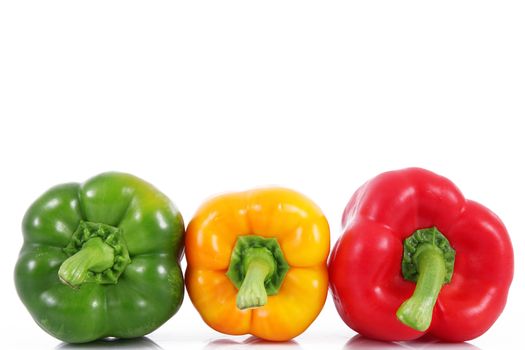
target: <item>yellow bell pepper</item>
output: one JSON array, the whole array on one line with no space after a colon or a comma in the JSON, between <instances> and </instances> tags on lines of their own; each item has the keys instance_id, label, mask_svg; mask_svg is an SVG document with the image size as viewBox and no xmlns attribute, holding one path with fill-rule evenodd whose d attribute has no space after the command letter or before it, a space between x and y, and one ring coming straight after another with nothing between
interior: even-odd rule
<instances>
[{"instance_id":1,"label":"yellow bell pepper","mask_svg":"<svg viewBox=\"0 0 525 350\"><path fill-rule=\"evenodd\" d=\"M251 334L267 340L278 341L289 340L302 333L315 319L324 305L328 288L328 279L326 261L329 253L330 239L328 223L320 209L309 199L294 191L281 188L264 188L245 192L224 194L207 201L197 212L188 227L186 238L186 253L188 265L186 272L186 285L190 298L204 320L212 328L220 332L234 335Z\"/></svg>"}]
</instances>

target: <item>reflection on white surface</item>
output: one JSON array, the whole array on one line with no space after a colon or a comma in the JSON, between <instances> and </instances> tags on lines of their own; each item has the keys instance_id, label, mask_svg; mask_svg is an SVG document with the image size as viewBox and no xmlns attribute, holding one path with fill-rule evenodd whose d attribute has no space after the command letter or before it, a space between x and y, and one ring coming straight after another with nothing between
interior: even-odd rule
<instances>
[{"instance_id":1,"label":"reflection on white surface","mask_svg":"<svg viewBox=\"0 0 525 350\"><path fill-rule=\"evenodd\" d=\"M252 336L243 341L237 341L230 339L220 339L214 340L210 342L204 346L203 350L221 350L219 349L238 350L245 349L248 347L255 350L263 350L261 349L271 350L269 349L275 350L279 349L284 350L300 350L301 348L297 342L293 340L285 342L271 342L263 340L253 336Z\"/></svg>"},{"instance_id":2,"label":"reflection on white surface","mask_svg":"<svg viewBox=\"0 0 525 350\"><path fill-rule=\"evenodd\" d=\"M141 338L129 339L115 339L101 340L90 343L82 344L74 344L62 343L54 349L121 349L153 349L158 350L163 348L150 339L146 337L139 337Z\"/></svg>"},{"instance_id":3,"label":"reflection on white surface","mask_svg":"<svg viewBox=\"0 0 525 350\"><path fill-rule=\"evenodd\" d=\"M464 342L460 343L449 343L443 342L433 339L424 339L411 341L395 342L385 342L369 339L360 335L356 335L347 342L343 348L343 350L356 350L363 349L361 350L384 349L438 349L461 350L481 350L480 348L469 343Z\"/></svg>"}]
</instances>

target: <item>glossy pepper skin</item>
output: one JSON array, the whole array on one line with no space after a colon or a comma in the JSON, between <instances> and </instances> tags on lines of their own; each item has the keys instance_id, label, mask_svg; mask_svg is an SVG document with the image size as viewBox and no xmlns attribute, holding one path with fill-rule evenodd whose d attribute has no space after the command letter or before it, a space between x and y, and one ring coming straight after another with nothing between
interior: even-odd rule
<instances>
[{"instance_id":1,"label":"glossy pepper skin","mask_svg":"<svg viewBox=\"0 0 525 350\"><path fill-rule=\"evenodd\" d=\"M189 296L206 323L217 331L233 335L252 334L263 339L275 341L286 341L302 333L316 318L323 306L327 295L328 281L326 262L329 251L329 226L321 210L311 201L299 193L284 188L264 188L245 192L224 194L211 199L202 205L188 226L186 241L186 254L188 265L186 272L186 284ZM253 243L257 246L263 245L274 252L278 250L282 253L273 268L282 280L276 283L277 288L269 287L255 298L250 293L250 283L260 277L237 279L237 287L232 281L232 275L251 269L250 264L243 264L239 271L231 266L238 261L243 246L248 246ZM273 280L266 276L265 283L271 284ZM269 261L265 258L260 263L264 266ZM263 268L262 277L269 271ZM241 292L246 287L248 293Z\"/></svg>"},{"instance_id":2,"label":"glossy pepper skin","mask_svg":"<svg viewBox=\"0 0 525 350\"><path fill-rule=\"evenodd\" d=\"M349 327L368 337L387 341L416 339L426 333L445 341L464 341L478 337L491 327L503 310L513 275L513 250L507 231L498 217L482 205L470 200L466 200L456 186L447 179L419 167L382 173L364 184L352 197L343 214L343 233L333 249L329 264L330 286L338 312ZM453 253L449 252L448 268L453 270L450 281L440 282L435 306L430 305L431 324L423 326L418 330L401 322L407 314L418 317L421 306L409 312L401 305L415 293L416 282L405 280L402 270L405 258L411 258L410 253L404 250L404 240L418 230L430 233L438 231L447 239L440 238L444 246L447 242L455 251L455 263L453 259ZM437 264L427 263L425 269L438 268Z\"/></svg>"},{"instance_id":3,"label":"glossy pepper skin","mask_svg":"<svg viewBox=\"0 0 525 350\"><path fill-rule=\"evenodd\" d=\"M72 183L56 186L47 191L30 206L23 220L24 243L15 269L15 281L18 294L36 322L48 333L61 340L72 343L83 343L106 337L130 338L142 336L154 330L176 313L183 299L183 279L179 263L183 246L184 225L181 215L169 199L151 185L136 177L121 173L103 173L82 184Z\"/></svg>"}]
</instances>

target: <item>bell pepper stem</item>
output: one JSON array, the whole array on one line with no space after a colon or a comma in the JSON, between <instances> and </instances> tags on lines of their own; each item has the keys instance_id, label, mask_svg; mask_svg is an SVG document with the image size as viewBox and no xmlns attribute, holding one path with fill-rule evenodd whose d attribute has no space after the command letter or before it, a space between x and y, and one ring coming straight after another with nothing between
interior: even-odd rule
<instances>
[{"instance_id":1,"label":"bell pepper stem","mask_svg":"<svg viewBox=\"0 0 525 350\"><path fill-rule=\"evenodd\" d=\"M445 260L442 251L438 248L429 244L424 244L418 250L417 254L413 259L416 261L419 273L413 295L400 306L396 314L399 320L406 325L418 331L424 331L428 329L431 323L433 310L440 291L444 283L446 274Z\"/></svg>"},{"instance_id":2,"label":"bell pepper stem","mask_svg":"<svg viewBox=\"0 0 525 350\"><path fill-rule=\"evenodd\" d=\"M115 257L114 249L107 244L99 237L95 237L88 240L79 251L64 261L60 267L58 273L60 280L64 283L74 288L78 287L80 285L85 281L89 274L89 271L96 272L101 272L113 266Z\"/></svg>"},{"instance_id":3,"label":"bell pepper stem","mask_svg":"<svg viewBox=\"0 0 525 350\"><path fill-rule=\"evenodd\" d=\"M270 238L253 235L239 236L233 249L230 260L230 264L226 275L238 290L236 304L239 310L264 306L268 300L268 296L276 295L279 291L289 267L283 254L276 238Z\"/></svg>"},{"instance_id":4,"label":"bell pepper stem","mask_svg":"<svg viewBox=\"0 0 525 350\"><path fill-rule=\"evenodd\" d=\"M271 253L265 248L251 248L247 253L246 259L244 265L246 273L238 292L236 300L236 305L241 310L263 306L267 303L267 294L265 285L265 281L268 276L272 274L275 269L275 262Z\"/></svg>"}]
</instances>

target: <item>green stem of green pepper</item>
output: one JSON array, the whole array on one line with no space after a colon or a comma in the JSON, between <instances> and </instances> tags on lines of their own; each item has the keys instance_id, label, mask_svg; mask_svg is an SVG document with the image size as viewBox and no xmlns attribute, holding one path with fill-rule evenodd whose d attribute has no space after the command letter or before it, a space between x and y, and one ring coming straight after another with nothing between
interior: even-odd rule
<instances>
[{"instance_id":1,"label":"green stem of green pepper","mask_svg":"<svg viewBox=\"0 0 525 350\"><path fill-rule=\"evenodd\" d=\"M95 273L103 271L113 266L115 257L114 250L99 237L95 237L88 240L82 247L82 249L64 261L60 267L58 273L60 280L71 287L75 288L82 284L89 275L90 271Z\"/></svg>"}]
</instances>

